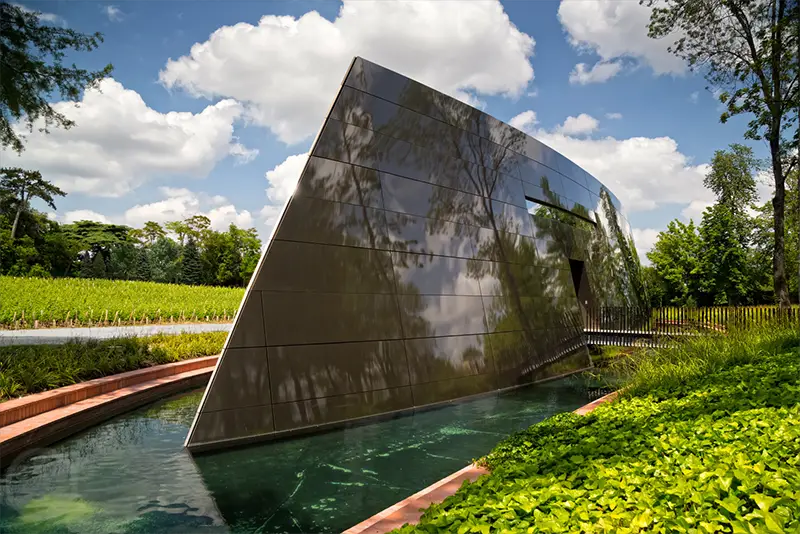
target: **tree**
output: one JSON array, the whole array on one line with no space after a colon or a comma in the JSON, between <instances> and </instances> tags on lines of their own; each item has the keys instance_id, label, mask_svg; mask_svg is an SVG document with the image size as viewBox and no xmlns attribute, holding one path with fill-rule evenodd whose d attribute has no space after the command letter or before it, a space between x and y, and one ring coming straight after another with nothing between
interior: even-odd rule
<instances>
[{"instance_id":1,"label":"tree","mask_svg":"<svg viewBox=\"0 0 800 534\"><path fill-rule=\"evenodd\" d=\"M639 0L653 8L649 25L649 37L662 38L674 32L680 32L680 36L670 51L687 62L692 70L702 70L713 86L730 89L719 94L720 101L728 106L719 119L724 123L732 116L742 113L751 113L756 116L750 122L745 136L753 140L764 139L769 145L774 186L773 206L774 218L773 284L775 294L781 306L789 305L785 265L785 177L797 164L797 145L800 135L796 126L800 104L798 42L800 35L800 4L793 0Z\"/></svg>"},{"instance_id":2,"label":"tree","mask_svg":"<svg viewBox=\"0 0 800 534\"><path fill-rule=\"evenodd\" d=\"M165 228L177 236L180 245L184 246L186 237L189 233L190 229L188 225L185 221L172 221L165 224Z\"/></svg>"},{"instance_id":3,"label":"tree","mask_svg":"<svg viewBox=\"0 0 800 534\"><path fill-rule=\"evenodd\" d=\"M184 284L193 285L198 285L202 283L203 279L203 268L200 257L200 253L194 239L191 236L183 248L181 255L181 265L180 282Z\"/></svg>"},{"instance_id":4,"label":"tree","mask_svg":"<svg viewBox=\"0 0 800 534\"><path fill-rule=\"evenodd\" d=\"M73 127L74 122L52 107L48 99L52 94L57 93L65 100L76 101L85 87L96 87L99 81L110 74L113 68L111 64L98 71L79 69L76 65L66 66L62 63L67 50L90 51L98 47L103 40L101 33L86 35L71 29L43 25L38 13L28 11L15 4L0 1L0 146L8 146L20 153L25 146L13 127L14 122L23 121L31 132L36 121L44 119L44 130L53 125L65 128Z\"/></svg>"},{"instance_id":5,"label":"tree","mask_svg":"<svg viewBox=\"0 0 800 534\"><path fill-rule=\"evenodd\" d=\"M109 252L108 266L108 277L112 279L118 279L127 280L136 278L137 266L139 254L139 250L131 242L124 242L112 246Z\"/></svg>"},{"instance_id":6,"label":"tree","mask_svg":"<svg viewBox=\"0 0 800 534\"><path fill-rule=\"evenodd\" d=\"M701 245L698 258L701 289L700 305L742 305L747 299L747 248L741 241L735 217L731 209L723 203L719 203L705 210L699 232Z\"/></svg>"},{"instance_id":7,"label":"tree","mask_svg":"<svg viewBox=\"0 0 800 534\"><path fill-rule=\"evenodd\" d=\"M102 254L98 253L94 257L91 263L91 278L99 279L103 279L107 277L107 269L105 261Z\"/></svg>"},{"instance_id":8,"label":"tree","mask_svg":"<svg viewBox=\"0 0 800 534\"><path fill-rule=\"evenodd\" d=\"M151 280L151 274L149 258L149 252L146 248L142 248L137 251L136 266L134 273L133 279L143 281L147 281Z\"/></svg>"},{"instance_id":9,"label":"tree","mask_svg":"<svg viewBox=\"0 0 800 534\"><path fill-rule=\"evenodd\" d=\"M141 231L144 237L149 245L153 245L158 239L165 237L166 234L164 230L161 225L156 222L152 221L146 221Z\"/></svg>"},{"instance_id":10,"label":"tree","mask_svg":"<svg viewBox=\"0 0 800 534\"><path fill-rule=\"evenodd\" d=\"M676 220L669 222L667 230L660 232L658 238L651 251L646 254L654 269L663 282L663 290L665 303L675 305L696 304L701 292L701 271L698 259L701 243L697 228L691 220L688 225Z\"/></svg>"},{"instance_id":11,"label":"tree","mask_svg":"<svg viewBox=\"0 0 800 534\"><path fill-rule=\"evenodd\" d=\"M724 150L717 150L712 158L711 169L704 179L704 185L716 195L718 203L725 206L735 218L745 217L747 208L753 205L757 199L756 186L754 175L760 168L760 163L755 157L751 148L738 144L731 144L728 151Z\"/></svg>"},{"instance_id":12,"label":"tree","mask_svg":"<svg viewBox=\"0 0 800 534\"><path fill-rule=\"evenodd\" d=\"M150 280L165 283L178 283L180 275L180 247L173 241L165 237L161 237L149 249Z\"/></svg>"},{"instance_id":13,"label":"tree","mask_svg":"<svg viewBox=\"0 0 800 534\"><path fill-rule=\"evenodd\" d=\"M89 251L85 251L80 258L80 266L79 273L81 278L92 278L92 268L93 264L91 255Z\"/></svg>"},{"instance_id":14,"label":"tree","mask_svg":"<svg viewBox=\"0 0 800 534\"><path fill-rule=\"evenodd\" d=\"M653 266L644 266L642 269L642 277L647 288L648 302L651 307L662 307L667 300L667 289L663 280Z\"/></svg>"},{"instance_id":15,"label":"tree","mask_svg":"<svg viewBox=\"0 0 800 534\"><path fill-rule=\"evenodd\" d=\"M20 216L22 212L29 209L29 201L33 198L39 198L55 210L54 196L66 196L65 192L44 179L38 171L29 171L19 168L2 168L0 172L0 189L6 195L14 199L16 206L16 212L11 230L11 238L15 237Z\"/></svg>"}]
</instances>

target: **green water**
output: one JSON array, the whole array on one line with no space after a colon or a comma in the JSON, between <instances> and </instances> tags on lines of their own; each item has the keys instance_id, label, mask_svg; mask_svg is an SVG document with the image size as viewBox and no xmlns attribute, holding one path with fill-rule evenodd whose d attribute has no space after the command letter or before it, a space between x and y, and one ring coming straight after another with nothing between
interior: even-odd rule
<instances>
[{"instance_id":1,"label":"green water","mask_svg":"<svg viewBox=\"0 0 800 534\"><path fill-rule=\"evenodd\" d=\"M196 391L168 399L109 421L35 454L9 468L0 479L0 533L107 534L261 533L280 532L340 532L460 468L490 450L503 436L560 412L572 410L588 401L581 379L571 378L382 422L307 437L192 457L182 447L202 392Z\"/></svg>"}]
</instances>

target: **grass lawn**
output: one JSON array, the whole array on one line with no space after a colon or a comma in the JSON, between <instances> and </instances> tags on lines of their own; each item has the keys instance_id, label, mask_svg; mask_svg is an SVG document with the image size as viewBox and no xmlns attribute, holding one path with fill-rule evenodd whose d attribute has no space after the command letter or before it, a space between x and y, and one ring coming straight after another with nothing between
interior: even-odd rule
<instances>
[{"instance_id":1,"label":"grass lawn","mask_svg":"<svg viewBox=\"0 0 800 534\"><path fill-rule=\"evenodd\" d=\"M234 288L199 286L116 280L65 278L58 279L26 278L0 276L0 328L33 328L37 320L39 327L66 326L83 326L113 324L133 324L171 322L231 321L244 295L244 288Z\"/></svg>"},{"instance_id":2,"label":"grass lawn","mask_svg":"<svg viewBox=\"0 0 800 534\"><path fill-rule=\"evenodd\" d=\"M98 341L88 341L72 342L61 345L33 345L0 347L0 401L69 385L88 380L156 365L205 356L220 354L227 332L194 333L135 337Z\"/></svg>"},{"instance_id":3,"label":"grass lawn","mask_svg":"<svg viewBox=\"0 0 800 534\"><path fill-rule=\"evenodd\" d=\"M399 532L531 532L606 532L763 533L800 532L800 335L795 328L774 327L704 339L672 349L638 354L622 360L627 367L627 391L619 401L604 405L585 417L564 413L503 440L482 462L493 472L461 488L455 495L427 509L419 525L402 527Z\"/></svg>"}]
</instances>

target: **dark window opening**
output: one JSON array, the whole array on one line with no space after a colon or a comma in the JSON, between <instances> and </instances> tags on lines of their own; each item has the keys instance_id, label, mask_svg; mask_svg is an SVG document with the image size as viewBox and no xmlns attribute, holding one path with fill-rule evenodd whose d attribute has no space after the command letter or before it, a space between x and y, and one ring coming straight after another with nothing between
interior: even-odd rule
<instances>
[{"instance_id":1,"label":"dark window opening","mask_svg":"<svg viewBox=\"0 0 800 534\"><path fill-rule=\"evenodd\" d=\"M526 197L526 205L529 213L534 216L555 220L580 229L587 230L592 230L596 223L591 221L589 212L585 207L576 204L572 211L568 210L562 206L546 203Z\"/></svg>"}]
</instances>

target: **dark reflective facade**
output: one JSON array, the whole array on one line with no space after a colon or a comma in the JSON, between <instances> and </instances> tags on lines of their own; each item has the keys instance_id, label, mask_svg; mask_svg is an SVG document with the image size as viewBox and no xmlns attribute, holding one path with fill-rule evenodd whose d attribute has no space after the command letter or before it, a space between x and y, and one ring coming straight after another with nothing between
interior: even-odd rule
<instances>
[{"instance_id":1,"label":"dark reflective facade","mask_svg":"<svg viewBox=\"0 0 800 534\"><path fill-rule=\"evenodd\" d=\"M201 449L327 427L360 418L403 411L524 384L564 371L566 361L575 369L590 364L582 329L581 308L591 304L638 305L642 286L629 226L614 195L581 168L536 140L478 110L391 71L359 58L355 59L313 148L308 162L257 269L186 443L190 448Z\"/></svg>"}]
</instances>

